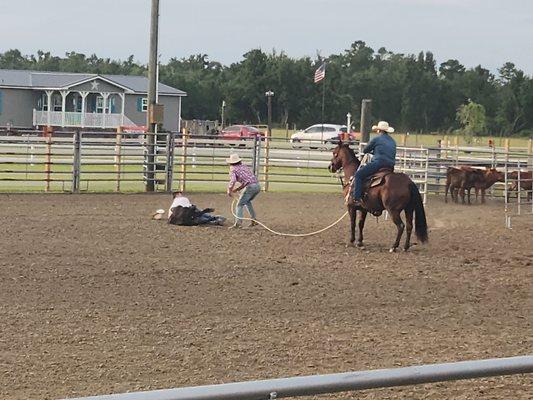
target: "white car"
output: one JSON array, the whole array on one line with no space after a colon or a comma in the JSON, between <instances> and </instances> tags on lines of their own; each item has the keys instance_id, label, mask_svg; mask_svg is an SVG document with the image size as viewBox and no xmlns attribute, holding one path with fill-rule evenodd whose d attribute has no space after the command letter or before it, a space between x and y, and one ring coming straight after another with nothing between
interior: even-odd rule
<instances>
[{"instance_id":1,"label":"white car","mask_svg":"<svg viewBox=\"0 0 533 400\"><path fill-rule=\"evenodd\" d=\"M311 126L304 130L299 131L291 135L291 142L296 148L301 143L305 143L311 146L314 145L331 144L338 143L339 139L343 133L345 133L347 129L345 125L325 124L317 124Z\"/></svg>"}]
</instances>

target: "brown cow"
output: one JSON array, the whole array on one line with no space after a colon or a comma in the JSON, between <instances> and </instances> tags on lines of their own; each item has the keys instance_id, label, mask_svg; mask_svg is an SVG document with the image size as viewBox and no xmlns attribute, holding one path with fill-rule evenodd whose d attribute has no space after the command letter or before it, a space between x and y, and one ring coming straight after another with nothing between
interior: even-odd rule
<instances>
[{"instance_id":1,"label":"brown cow","mask_svg":"<svg viewBox=\"0 0 533 400\"><path fill-rule=\"evenodd\" d=\"M513 181L509 190L512 191L517 191L520 182L520 189L526 191L527 195L527 201L531 202L533 197L533 193L532 189L533 183L533 171L520 171L520 180L518 180L519 176L517 171L513 171L508 175L508 179Z\"/></svg>"},{"instance_id":2,"label":"brown cow","mask_svg":"<svg viewBox=\"0 0 533 400\"><path fill-rule=\"evenodd\" d=\"M481 190L481 202L485 203L485 191L498 181L504 181L504 173L500 172L493 168L487 168L484 170L472 167L473 166L461 166L459 167L449 167L447 171L447 176L445 194L445 202L447 202L447 194L449 189L453 200L453 201L458 202L458 195L460 195L464 205L465 201L465 190L468 195L468 204L471 204L470 194L472 188L475 188L476 201Z\"/></svg>"},{"instance_id":3,"label":"brown cow","mask_svg":"<svg viewBox=\"0 0 533 400\"><path fill-rule=\"evenodd\" d=\"M476 200L477 202L479 191L481 191L481 203L485 203L485 191L497 182L505 182L505 176L504 172L501 172L494 168L487 168L483 172L482 170L482 175L477 174L473 182L473 187L475 188ZM463 199L464 204L464 193L462 193ZM469 194L469 205L470 203L470 192Z\"/></svg>"},{"instance_id":4,"label":"brown cow","mask_svg":"<svg viewBox=\"0 0 533 400\"><path fill-rule=\"evenodd\" d=\"M448 167L447 174L445 192L445 202L447 202L447 195L449 190L454 202L458 203L458 195L461 194L462 201L464 204L464 191L467 190L468 194L468 201L470 204L470 191L472 187L475 187L475 182L483 180L483 171L469 166L460 166L456 167Z\"/></svg>"}]
</instances>

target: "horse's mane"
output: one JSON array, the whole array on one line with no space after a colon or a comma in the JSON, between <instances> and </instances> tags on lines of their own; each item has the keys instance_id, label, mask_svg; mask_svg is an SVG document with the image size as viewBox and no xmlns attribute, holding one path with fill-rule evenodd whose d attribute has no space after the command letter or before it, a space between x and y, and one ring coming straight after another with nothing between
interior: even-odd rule
<instances>
[{"instance_id":1,"label":"horse's mane","mask_svg":"<svg viewBox=\"0 0 533 400\"><path fill-rule=\"evenodd\" d=\"M348 161L352 162L352 161L357 163L357 161L358 161L355 153L353 149L349 147L349 144L345 143L344 143L340 145L340 147L345 149L347 152L349 159Z\"/></svg>"}]
</instances>

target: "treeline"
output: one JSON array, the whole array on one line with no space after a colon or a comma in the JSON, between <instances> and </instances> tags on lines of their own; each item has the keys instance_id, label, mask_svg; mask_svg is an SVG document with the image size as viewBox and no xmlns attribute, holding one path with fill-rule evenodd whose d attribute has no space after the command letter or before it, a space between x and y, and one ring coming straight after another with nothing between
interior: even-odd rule
<instances>
[{"instance_id":1,"label":"treeline","mask_svg":"<svg viewBox=\"0 0 533 400\"><path fill-rule=\"evenodd\" d=\"M373 120L386 119L402 131L452 132L469 124L466 106L475 105L472 109L477 113L469 128L471 134L488 134L506 136L516 134L530 135L533 131L533 80L510 62L505 63L495 75L481 66L467 69L457 60L452 59L437 65L431 52L422 52L417 55L395 54L381 47L377 52L361 41L357 41L342 53L323 58L292 58L282 52L266 53L256 48L244 54L242 61L226 66L211 60L205 54L195 55L182 59L173 58L160 67L160 80L169 85L186 91L188 95L181 112L186 119L219 119L222 101L226 101L226 114L229 121L259 124L267 122L265 90L275 91L273 102L273 119L276 124L302 127L321 121L322 83L313 84L313 73L323 61L327 63L325 83L325 122L344 123L349 111L357 124L362 98L373 98ZM123 62L70 52L61 58L40 50L36 55L24 56L17 50L10 50L0 54L0 68L23 69L110 74L146 74L147 66L134 61L133 55Z\"/></svg>"}]
</instances>

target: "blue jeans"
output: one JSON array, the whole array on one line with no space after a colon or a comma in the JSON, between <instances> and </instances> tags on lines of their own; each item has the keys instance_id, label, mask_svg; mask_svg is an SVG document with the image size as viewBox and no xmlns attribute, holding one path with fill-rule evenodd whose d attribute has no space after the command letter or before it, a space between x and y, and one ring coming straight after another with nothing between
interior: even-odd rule
<instances>
[{"instance_id":1,"label":"blue jeans","mask_svg":"<svg viewBox=\"0 0 533 400\"><path fill-rule=\"evenodd\" d=\"M392 167L386 163L379 161L372 161L358 169L354 175L354 184L353 182L354 189L353 196L356 201L361 200L362 196L363 184L366 178L370 177L372 175L382 168Z\"/></svg>"},{"instance_id":2,"label":"blue jeans","mask_svg":"<svg viewBox=\"0 0 533 400\"><path fill-rule=\"evenodd\" d=\"M236 214L238 218L235 220L235 224L242 224L242 220L244 212L243 209L245 205L252 219L256 219L255 211L253 207L252 202L259 193L261 189L260 185L257 183L255 184L250 184L245 188L240 196L239 200L237 204L237 209Z\"/></svg>"},{"instance_id":3,"label":"blue jeans","mask_svg":"<svg viewBox=\"0 0 533 400\"><path fill-rule=\"evenodd\" d=\"M207 214L203 214L198 218L198 222L200 225L207 224L215 224L223 223L225 219L226 218L216 215L214 215L206 213Z\"/></svg>"}]
</instances>

